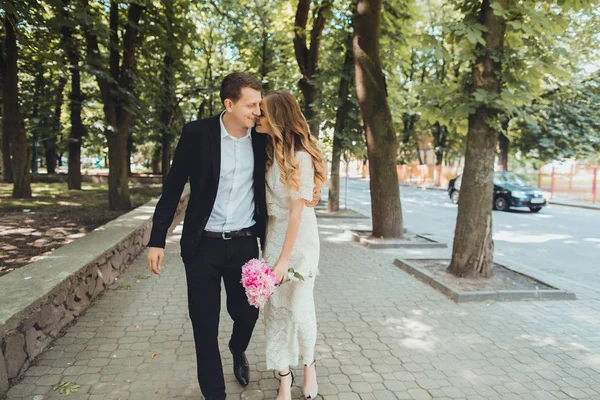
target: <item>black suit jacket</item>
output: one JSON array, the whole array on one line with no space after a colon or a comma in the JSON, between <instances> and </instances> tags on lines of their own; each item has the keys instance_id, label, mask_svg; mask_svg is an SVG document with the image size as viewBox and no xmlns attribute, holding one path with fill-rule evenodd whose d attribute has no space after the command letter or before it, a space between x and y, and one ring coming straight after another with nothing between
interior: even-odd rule
<instances>
[{"instance_id":1,"label":"black suit jacket","mask_svg":"<svg viewBox=\"0 0 600 400\"><path fill-rule=\"evenodd\" d=\"M193 258L213 208L219 183L221 159L221 144L220 115L211 118L190 122L184 126L162 194L154 212L152 229L148 247L164 247L168 230L171 224L184 187L189 178L191 192L186 211L181 242L181 255L185 263ZM257 134L253 129L252 134L252 142L254 157L254 188L255 210L254 219L256 223L254 227L256 234L264 244L266 221L265 177L265 157L266 135Z\"/></svg>"}]
</instances>

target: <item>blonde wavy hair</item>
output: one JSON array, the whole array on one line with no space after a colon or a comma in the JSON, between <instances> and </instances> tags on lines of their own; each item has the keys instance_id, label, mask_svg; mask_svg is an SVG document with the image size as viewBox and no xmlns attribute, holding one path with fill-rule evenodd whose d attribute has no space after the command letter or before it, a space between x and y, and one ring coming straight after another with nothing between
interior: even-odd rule
<instances>
[{"instance_id":1,"label":"blonde wavy hair","mask_svg":"<svg viewBox=\"0 0 600 400\"><path fill-rule=\"evenodd\" d=\"M299 165L295 156L296 151L306 151L311 157L314 170L314 183L317 188L321 188L325 184L327 177L325 160L316 140L310 133L310 129L297 101L291 93L281 90L268 93L263 100L272 132L268 137L267 148L267 168L271 168L276 162L281 175L281 182L289 188L298 191L300 186Z\"/></svg>"}]
</instances>

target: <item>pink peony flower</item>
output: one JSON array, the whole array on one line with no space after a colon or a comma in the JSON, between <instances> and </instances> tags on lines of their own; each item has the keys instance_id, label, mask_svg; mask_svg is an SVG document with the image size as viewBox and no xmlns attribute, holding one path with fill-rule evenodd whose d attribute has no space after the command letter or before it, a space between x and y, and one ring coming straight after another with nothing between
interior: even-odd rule
<instances>
[{"instance_id":1,"label":"pink peony flower","mask_svg":"<svg viewBox=\"0 0 600 400\"><path fill-rule=\"evenodd\" d=\"M275 286L280 282L275 275L263 259L250 259L242 268L242 277L241 282L244 288L250 304L258 308L262 308L266 302L274 292Z\"/></svg>"}]
</instances>

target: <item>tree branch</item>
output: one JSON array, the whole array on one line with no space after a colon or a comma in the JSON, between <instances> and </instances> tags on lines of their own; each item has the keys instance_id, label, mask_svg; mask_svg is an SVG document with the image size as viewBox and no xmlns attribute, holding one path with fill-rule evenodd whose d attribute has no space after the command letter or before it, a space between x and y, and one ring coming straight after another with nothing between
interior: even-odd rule
<instances>
[{"instance_id":1,"label":"tree branch","mask_svg":"<svg viewBox=\"0 0 600 400\"><path fill-rule=\"evenodd\" d=\"M321 38L326 22L326 13L332 8L333 4L332 0L324 0L317 10L314 18L313 27L311 31L311 38L308 62L307 68L309 76L314 75L318 66L320 43Z\"/></svg>"},{"instance_id":2,"label":"tree branch","mask_svg":"<svg viewBox=\"0 0 600 400\"><path fill-rule=\"evenodd\" d=\"M224 12L220 9L219 5L216 4L214 0L210 0L209 2L217 13L218 14L227 19L235 25L235 26L239 28L240 27L240 23L238 19L225 12Z\"/></svg>"},{"instance_id":3,"label":"tree branch","mask_svg":"<svg viewBox=\"0 0 600 400\"><path fill-rule=\"evenodd\" d=\"M84 34L86 41L88 63L92 68L98 84L103 104L107 105L110 104L110 90L109 81L106 76L101 54L99 49L98 38L95 34L92 34L88 23L84 23L83 26ZM88 0L80 0L80 3L86 12L88 9Z\"/></svg>"},{"instance_id":4,"label":"tree branch","mask_svg":"<svg viewBox=\"0 0 600 400\"><path fill-rule=\"evenodd\" d=\"M110 32L109 43L109 68L110 75L115 82L119 82L119 60L120 56L118 31L119 27L119 13L117 1L111 0L110 4L109 25Z\"/></svg>"},{"instance_id":5,"label":"tree branch","mask_svg":"<svg viewBox=\"0 0 600 400\"><path fill-rule=\"evenodd\" d=\"M299 0L294 25L294 38L293 40L295 56L301 72L303 76L307 76L308 52L306 37L306 27L308 19L308 16L310 9L311 0Z\"/></svg>"},{"instance_id":6,"label":"tree branch","mask_svg":"<svg viewBox=\"0 0 600 400\"><path fill-rule=\"evenodd\" d=\"M131 83L130 75L129 73L135 63L135 52L137 44L137 39L139 28L138 26L144 7L137 3L131 3L128 12L128 18L126 30L123 39L123 58L121 66L119 85L122 89L128 90Z\"/></svg>"}]
</instances>

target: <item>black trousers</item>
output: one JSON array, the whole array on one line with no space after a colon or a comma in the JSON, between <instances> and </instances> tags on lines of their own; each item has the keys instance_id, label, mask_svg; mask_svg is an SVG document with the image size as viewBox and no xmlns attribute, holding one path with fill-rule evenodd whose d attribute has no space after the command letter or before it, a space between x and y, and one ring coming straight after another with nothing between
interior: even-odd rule
<instances>
[{"instance_id":1,"label":"black trousers","mask_svg":"<svg viewBox=\"0 0 600 400\"><path fill-rule=\"evenodd\" d=\"M218 344L219 317L221 306L221 279L223 279L227 297L227 310L234 322L232 336L229 343L234 352L244 352L247 348L260 311L248 303L244 288L241 284L241 268L248 260L258 257L258 246L256 237L243 237L227 240L216 238L202 238L199 244L200 248L193 260L185 264L188 292L189 313L193 328L197 359L198 379L202 393L208 399L220 400L226 398L223 372Z\"/></svg>"}]
</instances>

